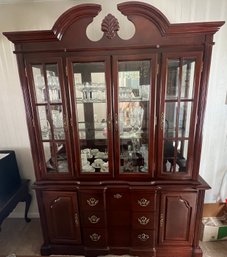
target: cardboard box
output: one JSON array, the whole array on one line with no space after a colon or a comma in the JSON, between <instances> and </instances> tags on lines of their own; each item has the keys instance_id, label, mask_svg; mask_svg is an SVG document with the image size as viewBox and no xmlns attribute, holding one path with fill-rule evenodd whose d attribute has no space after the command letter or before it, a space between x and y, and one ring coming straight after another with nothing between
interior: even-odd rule
<instances>
[{"instance_id":1,"label":"cardboard box","mask_svg":"<svg viewBox=\"0 0 227 257\"><path fill-rule=\"evenodd\" d=\"M224 203L218 203L214 204L205 204L204 208L203 215L204 216L202 221L203 225L203 230L202 241L226 240L227 238L227 215L226 204Z\"/></svg>"},{"instance_id":2,"label":"cardboard box","mask_svg":"<svg viewBox=\"0 0 227 257\"><path fill-rule=\"evenodd\" d=\"M220 220L220 218L214 217L210 217L206 218L203 218L203 225L204 225L202 241L209 241L222 240L226 240L227 238L227 221L225 220Z\"/></svg>"}]
</instances>

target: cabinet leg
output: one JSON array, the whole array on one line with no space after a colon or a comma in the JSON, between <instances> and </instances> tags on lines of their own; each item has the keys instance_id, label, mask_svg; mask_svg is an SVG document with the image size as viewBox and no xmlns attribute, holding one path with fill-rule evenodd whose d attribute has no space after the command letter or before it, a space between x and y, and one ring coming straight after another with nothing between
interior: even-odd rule
<instances>
[{"instance_id":1,"label":"cabinet leg","mask_svg":"<svg viewBox=\"0 0 227 257\"><path fill-rule=\"evenodd\" d=\"M30 193L27 193L27 194L24 200L25 202L25 220L26 222L30 222L32 220L27 216L28 214L28 210L29 210L32 198Z\"/></svg>"}]
</instances>

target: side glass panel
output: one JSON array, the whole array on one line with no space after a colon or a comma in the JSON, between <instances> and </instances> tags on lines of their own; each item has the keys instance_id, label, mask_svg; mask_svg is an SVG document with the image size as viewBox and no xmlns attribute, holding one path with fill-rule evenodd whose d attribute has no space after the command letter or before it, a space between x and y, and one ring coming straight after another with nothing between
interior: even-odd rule
<instances>
[{"instance_id":1,"label":"side glass panel","mask_svg":"<svg viewBox=\"0 0 227 257\"><path fill-rule=\"evenodd\" d=\"M120 147L120 173L133 172L148 173L149 139L149 125L150 89L151 91L150 81L151 65L150 61L120 61L118 64L118 119L119 125Z\"/></svg>"},{"instance_id":2,"label":"side glass panel","mask_svg":"<svg viewBox=\"0 0 227 257\"><path fill-rule=\"evenodd\" d=\"M68 172L68 163L66 149L64 118L63 110L62 99L60 88L58 69L58 65L56 63L52 64L42 64L32 65L33 78L34 86L35 98L35 102L40 130L41 137L43 146L43 150L46 162L46 168L48 173L64 173Z\"/></svg>"},{"instance_id":3,"label":"side glass panel","mask_svg":"<svg viewBox=\"0 0 227 257\"><path fill-rule=\"evenodd\" d=\"M76 102L75 104L77 112L78 129L79 135L80 159L81 171L82 173L101 172L107 173L109 170L108 154L109 150L108 136L107 121L107 94L105 74L105 62L92 62L90 63L73 63L74 83L74 89Z\"/></svg>"},{"instance_id":4,"label":"side glass panel","mask_svg":"<svg viewBox=\"0 0 227 257\"><path fill-rule=\"evenodd\" d=\"M193 99L195 64L195 59L185 58L181 58L177 59L169 59L167 63L167 80L165 102L165 106L163 118L163 130L164 135L163 140L163 172L187 172L188 152L190 127L191 115L194 99Z\"/></svg>"}]
</instances>

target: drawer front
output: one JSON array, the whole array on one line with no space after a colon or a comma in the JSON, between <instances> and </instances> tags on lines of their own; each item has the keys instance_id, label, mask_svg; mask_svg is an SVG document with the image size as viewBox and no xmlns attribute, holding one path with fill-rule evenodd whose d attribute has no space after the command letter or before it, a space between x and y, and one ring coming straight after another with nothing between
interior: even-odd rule
<instances>
[{"instance_id":1,"label":"drawer front","mask_svg":"<svg viewBox=\"0 0 227 257\"><path fill-rule=\"evenodd\" d=\"M81 217L82 227L99 228L105 228L105 223L106 225L104 212L100 211L85 211L81 213Z\"/></svg>"},{"instance_id":2,"label":"drawer front","mask_svg":"<svg viewBox=\"0 0 227 257\"><path fill-rule=\"evenodd\" d=\"M106 231L105 229L101 229L97 228L97 229L84 228L83 231L83 239L85 246L92 247L105 247L107 244L107 240Z\"/></svg>"},{"instance_id":3,"label":"drawer front","mask_svg":"<svg viewBox=\"0 0 227 257\"><path fill-rule=\"evenodd\" d=\"M107 217L108 221L108 225L111 226L130 226L131 222L131 215L129 211L108 211Z\"/></svg>"},{"instance_id":4,"label":"drawer front","mask_svg":"<svg viewBox=\"0 0 227 257\"><path fill-rule=\"evenodd\" d=\"M152 213L144 212L136 212L132 214L132 225L133 229L154 229L155 225L154 218L154 214Z\"/></svg>"},{"instance_id":5,"label":"drawer front","mask_svg":"<svg viewBox=\"0 0 227 257\"><path fill-rule=\"evenodd\" d=\"M113 210L129 210L130 206L130 191L127 189L108 189L107 192L107 208Z\"/></svg>"},{"instance_id":6,"label":"drawer front","mask_svg":"<svg viewBox=\"0 0 227 257\"><path fill-rule=\"evenodd\" d=\"M133 230L132 233L132 246L135 247L142 247L153 248L154 246L154 230Z\"/></svg>"},{"instance_id":7,"label":"drawer front","mask_svg":"<svg viewBox=\"0 0 227 257\"><path fill-rule=\"evenodd\" d=\"M133 211L147 211L152 212L156 210L156 196L155 192L152 191L151 193L143 193L142 191L136 192L138 191L132 191L132 207Z\"/></svg>"},{"instance_id":8,"label":"drawer front","mask_svg":"<svg viewBox=\"0 0 227 257\"><path fill-rule=\"evenodd\" d=\"M126 247L130 246L131 232L132 231L128 228L120 227L109 227L108 237L109 243L110 246L115 247Z\"/></svg>"},{"instance_id":9,"label":"drawer front","mask_svg":"<svg viewBox=\"0 0 227 257\"><path fill-rule=\"evenodd\" d=\"M99 190L93 190L95 191L89 190L90 191L84 190L79 192L80 201L80 205L82 210L88 210L92 211L97 210L103 210L104 206L104 200L103 191Z\"/></svg>"}]
</instances>

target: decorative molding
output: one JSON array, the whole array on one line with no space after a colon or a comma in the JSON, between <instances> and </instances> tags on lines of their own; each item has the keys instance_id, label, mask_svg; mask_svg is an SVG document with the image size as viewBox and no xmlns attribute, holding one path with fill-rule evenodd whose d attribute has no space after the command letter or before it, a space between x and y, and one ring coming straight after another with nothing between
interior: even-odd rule
<instances>
[{"instance_id":1,"label":"decorative molding","mask_svg":"<svg viewBox=\"0 0 227 257\"><path fill-rule=\"evenodd\" d=\"M190 23L171 24L164 14L157 9L153 6L149 4L140 2L126 2L117 5L118 9L123 15L127 16L129 20L134 21L129 17L134 15L141 16L151 21L157 27L159 31L162 36L181 34L190 33L209 33L213 34L219 30L221 26L226 22L222 21L214 22Z\"/></svg>"},{"instance_id":2,"label":"decorative molding","mask_svg":"<svg viewBox=\"0 0 227 257\"><path fill-rule=\"evenodd\" d=\"M104 33L105 36L109 39L111 39L115 37L117 33L117 32L119 29L119 23L117 19L111 14L108 14L103 20L101 25L101 29Z\"/></svg>"}]
</instances>

